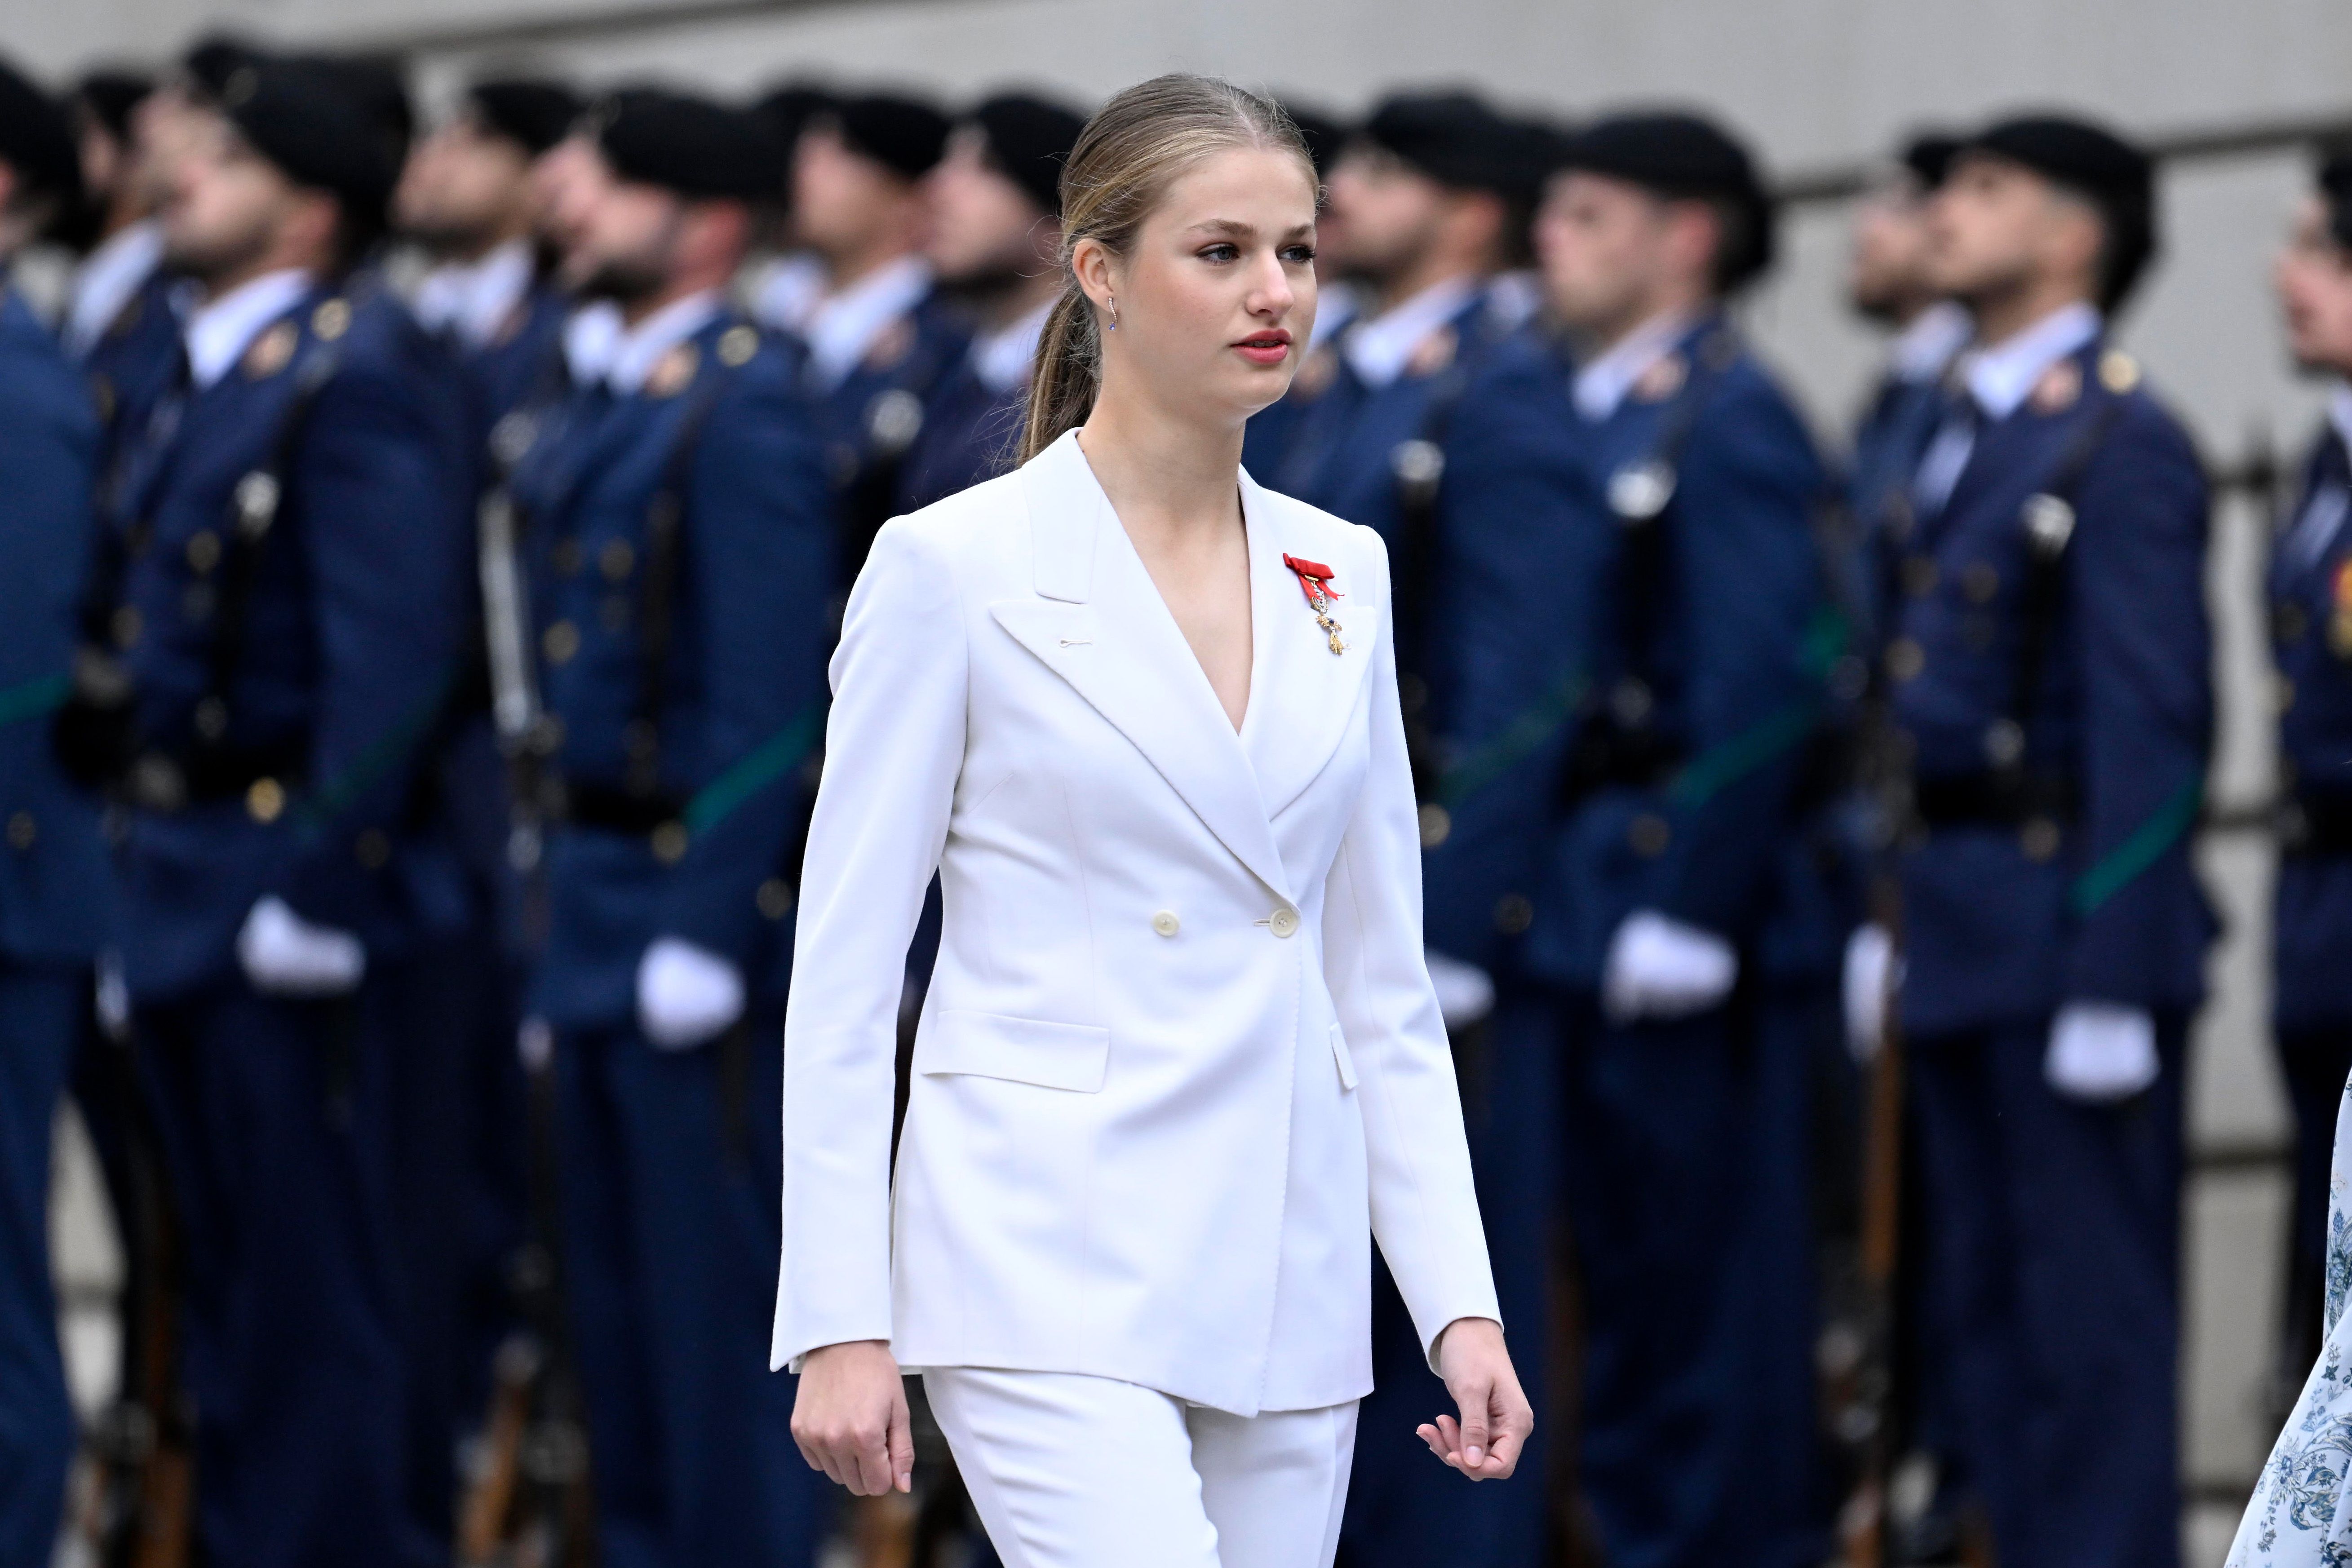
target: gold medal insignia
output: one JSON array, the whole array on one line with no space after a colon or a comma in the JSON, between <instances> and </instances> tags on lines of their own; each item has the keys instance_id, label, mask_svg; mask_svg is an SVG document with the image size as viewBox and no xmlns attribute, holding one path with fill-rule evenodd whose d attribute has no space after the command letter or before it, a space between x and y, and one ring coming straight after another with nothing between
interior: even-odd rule
<instances>
[{"instance_id":1,"label":"gold medal insignia","mask_svg":"<svg viewBox=\"0 0 2352 1568\"><path fill-rule=\"evenodd\" d=\"M1685 358L1678 353L1664 355L1652 363L1634 381L1632 390L1637 400L1645 403L1658 403L1671 397L1680 390L1687 378L1688 365Z\"/></svg>"},{"instance_id":2,"label":"gold medal insignia","mask_svg":"<svg viewBox=\"0 0 2352 1568\"><path fill-rule=\"evenodd\" d=\"M2037 382L2030 396L2031 406L2038 414L2053 415L2070 408L2079 400L2083 387L2082 371L2075 361L2067 359L2052 365Z\"/></svg>"},{"instance_id":3,"label":"gold medal insignia","mask_svg":"<svg viewBox=\"0 0 2352 1568\"><path fill-rule=\"evenodd\" d=\"M693 342L684 342L674 347L658 361L646 379L646 389L656 397L669 397L683 390L693 379L699 363L699 351Z\"/></svg>"},{"instance_id":4,"label":"gold medal insignia","mask_svg":"<svg viewBox=\"0 0 2352 1568\"><path fill-rule=\"evenodd\" d=\"M293 357L299 337L299 330L291 321L284 321L275 324L255 340L243 357L243 371L249 379L259 380L273 376L284 369Z\"/></svg>"}]
</instances>

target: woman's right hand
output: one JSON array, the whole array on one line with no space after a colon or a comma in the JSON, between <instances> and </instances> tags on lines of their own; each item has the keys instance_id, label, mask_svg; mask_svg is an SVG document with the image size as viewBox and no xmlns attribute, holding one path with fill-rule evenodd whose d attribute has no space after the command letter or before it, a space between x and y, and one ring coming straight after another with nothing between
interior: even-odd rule
<instances>
[{"instance_id":1,"label":"woman's right hand","mask_svg":"<svg viewBox=\"0 0 2352 1568\"><path fill-rule=\"evenodd\" d=\"M833 1344L809 1352L803 1361L792 1423L792 1433L807 1462L857 1496L879 1496L892 1489L910 1491L913 1458L909 1416L900 1372L885 1341L864 1341Z\"/></svg>"}]
</instances>

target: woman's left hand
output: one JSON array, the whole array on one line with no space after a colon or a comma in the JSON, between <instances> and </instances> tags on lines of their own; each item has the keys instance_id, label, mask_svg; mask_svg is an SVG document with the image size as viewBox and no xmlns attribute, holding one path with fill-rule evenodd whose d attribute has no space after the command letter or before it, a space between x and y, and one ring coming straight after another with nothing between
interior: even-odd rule
<instances>
[{"instance_id":1,"label":"woman's left hand","mask_svg":"<svg viewBox=\"0 0 2352 1568\"><path fill-rule=\"evenodd\" d=\"M1455 1402L1461 1417L1442 1415L1416 1430L1436 1457L1474 1480L1509 1478L1533 1426L1532 1411L1513 1369L1500 1324L1487 1318L1466 1318L1455 1320L1440 1334L1436 1361L1448 1391Z\"/></svg>"}]
</instances>

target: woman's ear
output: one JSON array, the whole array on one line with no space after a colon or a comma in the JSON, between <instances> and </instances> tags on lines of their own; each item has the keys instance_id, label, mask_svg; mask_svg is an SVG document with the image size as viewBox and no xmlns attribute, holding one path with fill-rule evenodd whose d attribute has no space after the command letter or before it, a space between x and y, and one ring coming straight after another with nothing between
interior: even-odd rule
<instances>
[{"instance_id":1,"label":"woman's ear","mask_svg":"<svg viewBox=\"0 0 2352 1568\"><path fill-rule=\"evenodd\" d=\"M1115 259L1112 252L1098 240L1090 237L1078 240L1072 250L1071 265L1079 286L1097 309L1104 309L1116 293Z\"/></svg>"}]
</instances>

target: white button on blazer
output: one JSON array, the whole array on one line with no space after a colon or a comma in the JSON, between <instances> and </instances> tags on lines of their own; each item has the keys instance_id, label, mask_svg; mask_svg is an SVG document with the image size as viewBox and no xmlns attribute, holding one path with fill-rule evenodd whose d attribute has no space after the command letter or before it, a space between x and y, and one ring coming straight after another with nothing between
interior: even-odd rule
<instances>
[{"instance_id":1,"label":"white button on blazer","mask_svg":"<svg viewBox=\"0 0 2352 1568\"><path fill-rule=\"evenodd\" d=\"M1396 691L1385 552L1377 535L1243 479L1255 648L1248 708L1237 735L1070 434L1022 468L885 526L855 587L835 662L825 765L805 858L785 1039L783 1227L774 1364L845 1340L887 1340L901 1364L1089 1373L1240 1414L1338 1405L1370 1391L1369 1242L1376 1237L1426 1345L1454 1318L1497 1315L1446 1041L1422 953L1417 826ZM941 946L914 1046L914 1081L894 1179L889 1165L895 1025L908 946L933 870L945 893ZM1330 565L1345 653L1333 654L1283 555Z\"/></svg>"}]
</instances>

